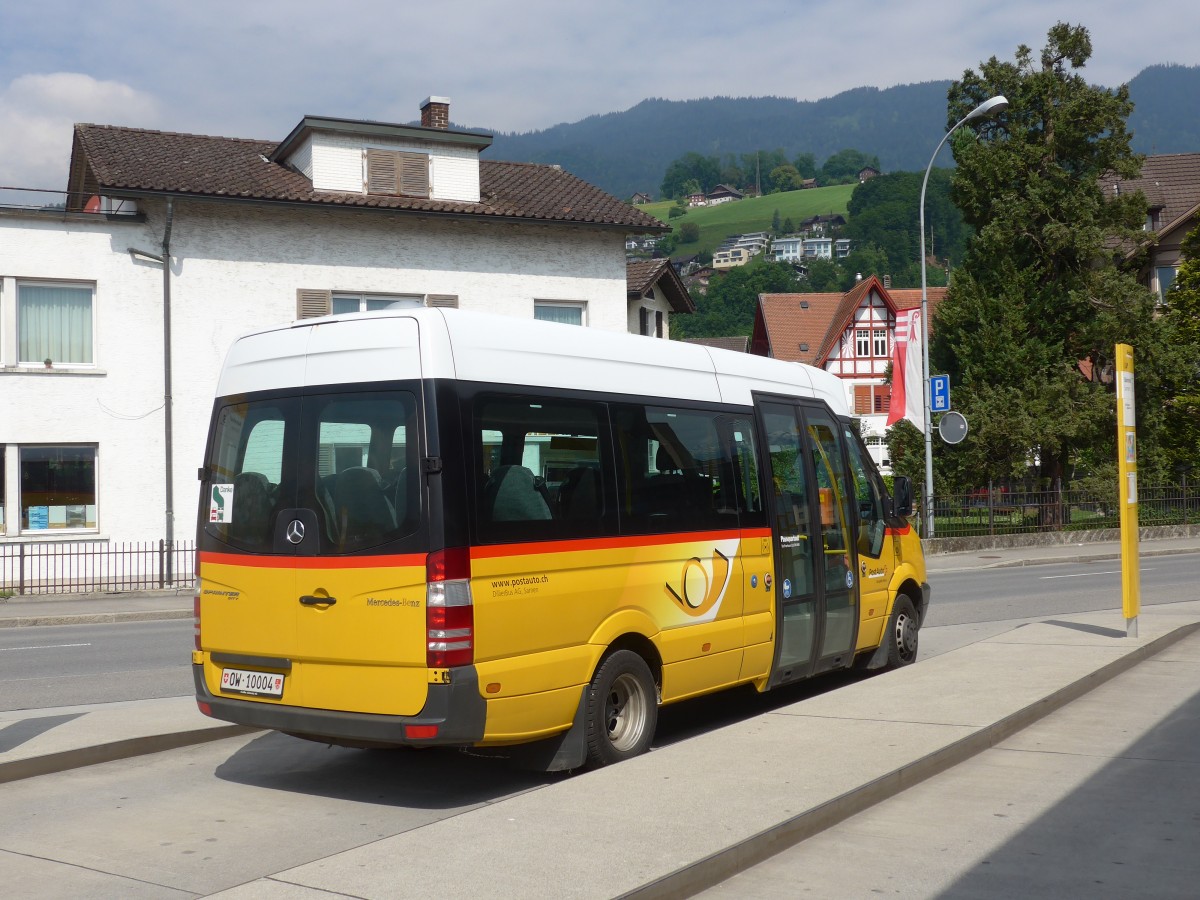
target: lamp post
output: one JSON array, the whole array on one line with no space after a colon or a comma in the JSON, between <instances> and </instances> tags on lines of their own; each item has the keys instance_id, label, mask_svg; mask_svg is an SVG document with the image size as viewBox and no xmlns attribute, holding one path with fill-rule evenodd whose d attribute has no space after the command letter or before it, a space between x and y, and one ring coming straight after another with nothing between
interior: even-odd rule
<instances>
[{"instance_id":1,"label":"lamp post","mask_svg":"<svg viewBox=\"0 0 1200 900\"><path fill-rule=\"evenodd\" d=\"M919 210L921 286L921 316L923 333L922 358L923 419L925 447L925 472L923 537L934 537L932 436L931 415L929 347L929 329L924 216L927 183L935 160L942 147L953 133L966 122L1008 108L1009 103L1003 95L997 95L981 103L949 129L938 144L927 167L921 187Z\"/></svg>"}]
</instances>

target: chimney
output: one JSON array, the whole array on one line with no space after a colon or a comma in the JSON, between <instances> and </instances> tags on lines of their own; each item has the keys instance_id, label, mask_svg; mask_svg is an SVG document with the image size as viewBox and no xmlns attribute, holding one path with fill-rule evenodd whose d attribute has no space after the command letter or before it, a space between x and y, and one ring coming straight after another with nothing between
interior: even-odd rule
<instances>
[{"instance_id":1,"label":"chimney","mask_svg":"<svg viewBox=\"0 0 1200 900\"><path fill-rule=\"evenodd\" d=\"M449 107L450 99L446 97L430 96L421 103L421 126L427 128L434 128L445 130L449 128Z\"/></svg>"}]
</instances>

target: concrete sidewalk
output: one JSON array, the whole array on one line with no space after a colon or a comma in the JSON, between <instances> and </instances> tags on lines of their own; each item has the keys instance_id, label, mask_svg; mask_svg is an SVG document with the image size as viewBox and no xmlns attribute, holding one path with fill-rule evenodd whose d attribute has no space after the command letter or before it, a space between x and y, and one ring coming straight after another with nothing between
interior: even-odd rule
<instances>
[{"instance_id":1,"label":"concrete sidewalk","mask_svg":"<svg viewBox=\"0 0 1200 900\"><path fill-rule=\"evenodd\" d=\"M939 572L1049 564L1054 564L1121 559L1121 545L1116 541L1098 542L1060 543L930 554L925 558L931 579ZM1200 552L1200 535L1139 541L1139 559L1158 556ZM934 596L936 602L936 584Z\"/></svg>"},{"instance_id":2,"label":"concrete sidewalk","mask_svg":"<svg viewBox=\"0 0 1200 900\"><path fill-rule=\"evenodd\" d=\"M137 592L55 595L39 594L15 596L0 600L0 628L73 624L86 624L190 618L194 615L192 590L183 591Z\"/></svg>"},{"instance_id":3,"label":"concrete sidewalk","mask_svg":"<svg viewBox=\"0 0 1200 900\"><path fill-rule=\"evenodd\" d=\"M844 820L973 757L1164 650L1183 646L1200 665L1200 639L1184 640L1200 629L1200 601L1145 610L1139 621L1140 638L1126 638L1119 610L1027 625L995 637L655 751L619 765L587 773L476 810L281 872L215 895L230 900L335 894L366 898L452 897L543 898L682 897L707 889ZM802 869L776 884L775 896L797 896L806 889ZM853 877L853 870L841 873L841 885Z\"/></svg>"},{"instance_id":4,"label":"concrete sidewalk","mask_svg":"<svg viewBox=\"0 0 1200 900\"><path fill-rule=\"evenodd\" d=\"M363 897L549 897L684 896L709 887L998 744L1105 683L1120 691L1121 675L1169 647L1199 662L1200 599L1142 608L1138 638L1127 638L1120 609L1020 625L898 671L868 678L751 719L667 746L620 765L571 777L499 803L251 882L218 895L228 899L321 896L327 891ZM240 734L247 730L202 717L190 696L88 707L0 713L0 782ZM0 604L0 614L9 624L75 620L98 615L191 616L191 594L20 600ZM1116 557L1115 544L980 551L930 556L931 582L939 571ZM1200 538L1143 543L1142 556L1200 551ZM1142 721L1143 737L1152 735L1155 723Z\"/></svg>"}]
</instances>

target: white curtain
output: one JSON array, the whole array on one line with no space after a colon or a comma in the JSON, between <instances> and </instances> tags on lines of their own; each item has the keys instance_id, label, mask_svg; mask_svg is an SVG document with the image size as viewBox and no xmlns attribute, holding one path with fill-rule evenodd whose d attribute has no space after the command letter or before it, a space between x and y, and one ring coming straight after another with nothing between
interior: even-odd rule
<instances>
[{"instance_id":1,"label":"white curtain","mask_svg":"<svg viewBox=\"0 0 1200 900\"><path fill-rule=\"evenodd\" d=\"M539 320L575 325L582 325L582 308L578 307L542 305L535 305L535 318Z\"/></svg>"},{"instance_id":2,"label":"white curtain","mask_svg":"<svg viewBox=\"0 0 1200 900\"><path fill-rule=\"evenodd\" d=\"M49 359L58 364L91 364L93 360L92 305L92 288L82 287L22 284L18 289L19 361L25 363L39 363Z\"/></svg>"}]
</instances>

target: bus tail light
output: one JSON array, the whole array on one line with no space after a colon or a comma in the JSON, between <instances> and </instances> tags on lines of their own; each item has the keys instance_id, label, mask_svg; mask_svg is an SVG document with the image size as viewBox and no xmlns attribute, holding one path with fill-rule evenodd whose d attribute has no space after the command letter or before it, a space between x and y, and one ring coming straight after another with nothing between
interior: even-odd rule
<instances>
[{"instance_id":1,"label":"bus tail light","mask_svg":"<svg viewBox=\"0 0 1200 900\"><path fill-rule=\"evenodd\" d=\"M470 586L470 558L468 548L450 548L428 554L426 568L427 668L446 668L473 664L473 610Z\"/></svg>"}]
</instances>

